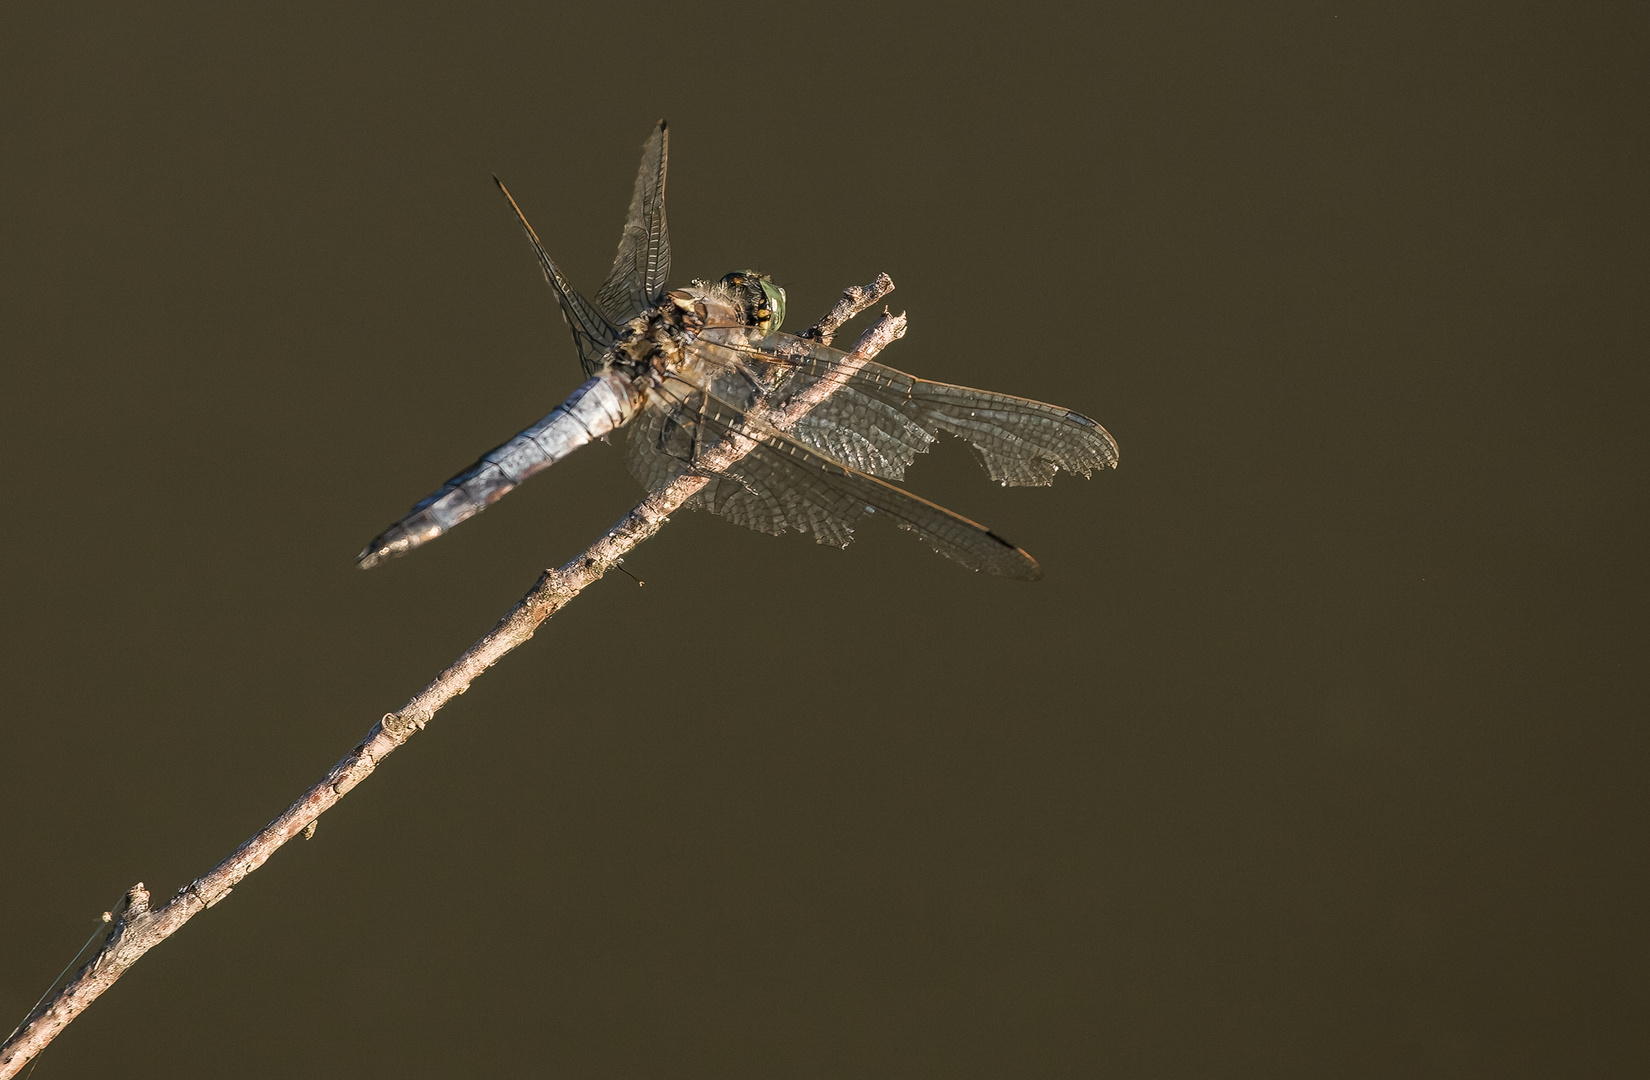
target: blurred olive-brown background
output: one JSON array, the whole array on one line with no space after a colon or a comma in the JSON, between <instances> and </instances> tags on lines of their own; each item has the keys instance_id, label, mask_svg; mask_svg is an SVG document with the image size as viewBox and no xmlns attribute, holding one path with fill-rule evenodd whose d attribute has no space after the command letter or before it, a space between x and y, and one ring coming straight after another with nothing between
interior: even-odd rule
<instances>
[{"instance_id":1,"label":"blurred olive-brown background","mask_svg":"<svg viewBox=\"0 0 1650 1080\"><path fill-rule=\"evenodd\" d=\"M1459 1077L1639 1076L1649 1070L1644 812L1646 15L1642 6L1308 4L884 9L520 4L404 8L10 5L0 19L0 444L8 485L0 590L5 722L0 1018L17 1019L130 883L167 897L269 819L484 630L549 566L575 555L639 495L614 447L589 448L415 556L363 575L350 557L417 498L557 403L581 378L566 329L489 175L503 176L572 278L591 291L606 272L648 126L668 116L676 281L752 266L777 276L804 326L849 285L889 271L912 328L884 359L925 376L1054 400L1100 418L1123 447L1115 474L1005 491L949 440L911 471L910 487L1010 536L1045 564L1036 586L974 576L870 524L846 553L686 513L629 560L647 587L617 577L589 590L294 845L138 965L43 1055L36 1076Z\"/></svg>"}]
</instances>

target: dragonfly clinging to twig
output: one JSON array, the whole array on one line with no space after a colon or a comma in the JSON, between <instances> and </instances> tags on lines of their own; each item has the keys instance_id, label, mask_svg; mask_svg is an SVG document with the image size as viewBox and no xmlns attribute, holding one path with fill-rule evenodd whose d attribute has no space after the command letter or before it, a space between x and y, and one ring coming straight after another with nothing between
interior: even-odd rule
<instances>
[{"instance_id":1,"label":"dragonfly clinging to twig","mask_svg":"<svg viewBox=\"0 0 1650 1080\"><path fill-rule=\"evenodd\" d=\"M785 311L785 292L766 276L748 270L666 291L671 262L664 203L668 133L661 121L646 144L617 257L593 303L576 291L548 254L502 183L572 332L588 380L545 417L452 478L369 544L357 558L366 569L428 542L487 507L529 477L592 441L629 426L629 470L648 490L656 490L683 474L702 470L710 482L689 503L764 532L804 531L822 543L846 546L863 516L884 517L924 538L935 550L973 569L1028 580L1041 576L1035 559L988 529L892 484L942 431L968 441L992 478L1006 485L1048 485L1060 468L1082 473L1117 464L1117 444L1099 424L1075 411L1019 397L924 380L779 330ZM705 451L731 438L744 450L732 462L710 471ZM806 405L785 421L773 420L797 401Z\"/></svg>"}]
</instances>

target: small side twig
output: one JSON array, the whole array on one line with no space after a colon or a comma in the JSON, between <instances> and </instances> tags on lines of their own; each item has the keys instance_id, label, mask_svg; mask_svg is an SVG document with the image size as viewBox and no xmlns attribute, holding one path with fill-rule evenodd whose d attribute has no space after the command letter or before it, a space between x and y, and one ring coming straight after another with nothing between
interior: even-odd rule
<instances>
[{"instance_id":1,"label":"small side twig","mask_svg":"<svg viewBox=\"0 0 1650 1080\"><path fill-rule=\"evenodd\" d=\"M797 335L805 339L817 341L829 345L842 325L886 296L894 287L892 280L886 273L880 273L875 281L866 286L851 286L845 290L836 305L813 326Z\"/></svg>"},{"instance_id":2,"label":"small side twig","mask_svg":"<svg viewBox=\"0 0 1650 1080\"><path fill-rule=\"evenodd\" d=\"M614 567L628 551L660 530L672 515L709 482L709 475L684 475L642 501L582 554L559 568L546 570L531 589L494 628L395 713L387 713L348 754L283 813L205 875L184 887L163 907L150 910L150 894L141 881L128 890L106 939L93 957L61 989L39 1004L0 1047L0 1080L13 1077L148 951L174 933L196 914L222 901L237 885L296 835L313 836L316 820L363 780L486 670L531 637L539 625ZM834 372L781 409L761 409L751 414L760 424L786 431L845 382L848 376L905 333L906 317L885 312ZM885 273L868 286L849 288L826 316L800 336L827 344L844 323L885 297L895 286ZM710 449L701 460L699 474L721 472L751 451L755 442L736 433Z\"/></svg>"}]
</instances>

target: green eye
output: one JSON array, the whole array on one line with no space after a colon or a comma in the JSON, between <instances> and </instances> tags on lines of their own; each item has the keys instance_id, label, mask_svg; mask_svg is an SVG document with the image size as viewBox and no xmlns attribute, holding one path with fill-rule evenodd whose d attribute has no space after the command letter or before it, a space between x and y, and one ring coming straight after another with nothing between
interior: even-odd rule
<instances>
[{"instance_id":1,"label":"green eye","mask_svg":"<svg viewBox=\"0 0 1650 1080\"><path fill-rule=\"evenodd\" d=\"M767 299L771 316L767 324L763 329L770 331L778 329L783 324L786 310L786 299L784 290L762 275L757 278L761 288Z\"/></svg>"}]
</instances>

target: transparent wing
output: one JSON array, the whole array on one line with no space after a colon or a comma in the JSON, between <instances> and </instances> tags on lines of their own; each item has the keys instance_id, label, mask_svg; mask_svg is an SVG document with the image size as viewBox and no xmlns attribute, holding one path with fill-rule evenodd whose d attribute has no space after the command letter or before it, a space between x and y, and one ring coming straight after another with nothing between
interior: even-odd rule
<instances>
[{"instance_id":1,"label":"transparent wing","mask_svg":"<svg viewBox=\"0 0 1650 1080\"><path fill-rule=\"evenodd\" d=\"M864 363L793 431L794 438L879 476L897 478L937 432L946 431L968 441L993 479L1008 485L1047 485L1061 467L1087 476L1095 468L1115 466L1118 456L1116 441L1095 421L1068 409L1020 397L924 380L877 363ZM779 405L822 380L849 357L845 352L783 333L762 333L749 327L717 327L703 331L693 345L696 355L720 367L742 370L763 384L768 405Z\"/></svg>"},{"instance_id":2,"label":"transparent wing","mask_svg":"<svg viewBox=\"0 0 1650 1080\"><path fill-rule=\"evenodd\" d=\"M610 274L596 296L596 303L614 325L621 325L658 303L670 271L670 254L664 200L668 147L667 123L661 120L645 146L624 230Z\"/></svg>"},{"instance_id":3,"label":"transparent wing","mask_svg":"<svg viewBox=\"0 0 1650 1080\"><path fill-rule=\"evenodd\" d=\"M845 385L809 412L786 433L791 439L859 471L882 478L900 479L916 454L925 452L934 437L893 407ZM698 380L714 395L748 413L753 407L776 398L772 372L760 373L727 350L718 348L707 373ZM645 416L632 429L630 469L643 486L653 490L674 474L675 460L661 460L649 449L660 442L662 418L651 420Z\"/></svg>"},{"instance_id":4,"label":"transparent wing","mask_svg":"<svg viewBox=\"0 0 1650 1080\"><path fill-rule=\"evenodd\" d=\"M573 288L559 268L547 254L527 219L503 183L495 176L495 182L514 211L535 253L547 281L553 289L565 320L571 330L581 363L587 376L593 376L601 364L602 357L616 335L614 325L607 320L600 311Z\"/></svg>"},{"instance_id":5,"label":"transparent wing","mask_svg":"<svg viewBox=\"0 0 1650 1080\"><path fill-rule=\"evenodd\" d=\"M631 467L652 488L683 472L701 467L705 452L727 437L742 440L750 452L714 476L690 505L707 509L746 527L778 535L789 528L812 534L817 542L847 546L861 517L877 515L921 536L934 550L970 568L1001 576L1035 581L1041 572L1033 558L985 527L807 447L744 415L743 409L714 394L673 376L660 393L660 401L637 421L631 436Z\"/></svg>"}]
</instances>

